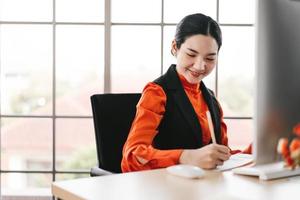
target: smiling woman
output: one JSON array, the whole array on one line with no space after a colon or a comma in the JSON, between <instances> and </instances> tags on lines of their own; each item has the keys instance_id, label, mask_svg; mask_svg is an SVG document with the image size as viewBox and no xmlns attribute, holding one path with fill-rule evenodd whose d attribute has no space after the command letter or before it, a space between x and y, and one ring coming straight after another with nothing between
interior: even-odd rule
<instances>
[{"instance_id":1,"label":"smiling woman","mask_svg":"<svg viewBox=\"0 0 300 200\"><path fill-rule=\"evenodd\" d=\"M212 169L226 161L230 156L230 151L228 144L226 126L223 120L223 112L217 100L211 90L207 89L202 79L209 75L216 65L218 52L222 43L221 31L219 25L211 18L205 15L199 13L186 16L178 23L176 31L175 38L172 43L172 53L177 59L176 65L172 65L165 74L152 82L148 83L144 89L140 100L137 106L136 116L134 120L126 143L123 150L122 169L124 172L167 167L177 164L188 164L208 169ZM218 144L212 143L211 134L208 119L206 115L207 110L211 113L213 121L214 130Z\"/></svg>"}]
</instances>

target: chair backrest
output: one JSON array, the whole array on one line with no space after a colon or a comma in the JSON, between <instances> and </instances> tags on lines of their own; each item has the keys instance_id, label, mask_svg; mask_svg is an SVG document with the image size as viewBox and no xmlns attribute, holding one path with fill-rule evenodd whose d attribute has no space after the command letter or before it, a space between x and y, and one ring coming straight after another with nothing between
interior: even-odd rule
<instances>
[{"instance_id":1,"label":"chair backrest","mask_svg":"<svg viewBox=\"0 0 300 200\"><path fill-rule=\"evenodd\" d=\"M117 173L121 173L121 166L122 152L123 146L126 141L129 132L131 127L131 124L135 116L136 110L136 105L140 98L141 94L98 94L91 96L91 102L92 106L96 140L98 160L99 167L106 170Z\"/></svg>"}]
</instances>

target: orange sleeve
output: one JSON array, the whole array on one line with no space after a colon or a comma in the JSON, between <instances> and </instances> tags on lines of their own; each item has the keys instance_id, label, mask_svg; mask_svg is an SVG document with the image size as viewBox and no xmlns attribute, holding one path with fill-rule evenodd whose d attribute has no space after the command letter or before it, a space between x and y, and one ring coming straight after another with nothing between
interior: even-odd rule
<instances>
[{"instance_id":1,"label":"orange sleeve","mask_svg":"<svg viewBox=\"0 0 300 200\"><path fill-rule=\"evenodd\" d=\"M166 96L162 88L158 85L154 83L148 83L145 87L142 94L141 98L137 105L136 115L131 127L127 140L123 148L123 156L121 166L123 172L143 170L167 167L178 163L181 154L183 150L182 149L170 150L161 150L155 149L152 145L153 140L157 133L158 133L157 129L165 111L166 100Z\"/></svg>"},{"instance_id":2,"label":"orange sleeve","mask_svg":"<svg viewBox=\"0 0 300 200\"><path fill-rule=\"evenodd\" d=\"M253 143L249 144L247 148L242 151L243 153L248 154L252 154L252 148L253 144L251 144Z\"/></svg>"}]
</instances>

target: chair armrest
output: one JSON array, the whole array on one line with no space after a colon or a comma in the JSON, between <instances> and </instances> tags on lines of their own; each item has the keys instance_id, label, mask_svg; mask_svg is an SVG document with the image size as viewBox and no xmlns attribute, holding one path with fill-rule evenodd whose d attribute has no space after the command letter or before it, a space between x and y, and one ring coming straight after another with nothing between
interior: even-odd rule
<instances>
[{"instance_id":1,"label":"chair armrest","mask_svg":"<svg viewBox=\"0 0 300 200\"><path fill-rule=\"evenodd\" d=\"M98 167L92 167L90 172L90 176L92 177L95 176L99 176L108 175L115 174L111 172L100 168Z\"/></svg>"}]
</instances>

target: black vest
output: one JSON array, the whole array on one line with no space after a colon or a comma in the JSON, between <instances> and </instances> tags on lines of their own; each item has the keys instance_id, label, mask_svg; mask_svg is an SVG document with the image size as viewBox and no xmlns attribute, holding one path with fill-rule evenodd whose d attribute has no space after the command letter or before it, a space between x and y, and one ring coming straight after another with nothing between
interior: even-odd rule
<instances>
[{"instance_id":1,"label":"black vest","mask_svg":"<svg viewBox=\"0 0 300 200\"><path fill-rule=\"evenodd\" d=\"M195 149L203 146L202 139L202 130L196 113L183 88L176 70L176 65L171 65L166 73L154 81L154 82L162 87L165 93L167 98L165 112L161 122L158 128L158 133L154 139L153 146L158 149ZM207 89L202 80L199 86L212 117L217 143L220 144L221 138L221 128L220 109L217 101L213 94L213 92Z\"/></svg>"}]
</instances>

